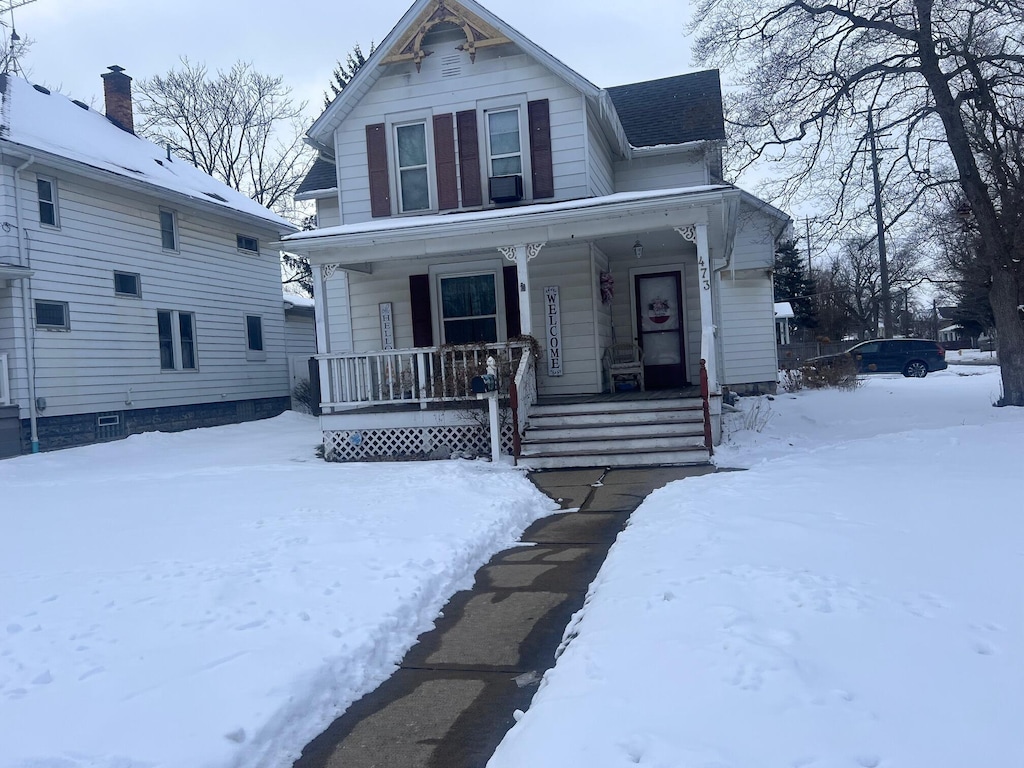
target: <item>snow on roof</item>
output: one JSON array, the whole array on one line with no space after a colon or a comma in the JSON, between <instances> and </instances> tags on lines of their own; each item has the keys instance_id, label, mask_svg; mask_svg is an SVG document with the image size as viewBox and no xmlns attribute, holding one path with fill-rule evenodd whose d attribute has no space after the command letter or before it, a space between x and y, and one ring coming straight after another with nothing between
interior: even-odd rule
<instances>
[{"instance_id":1,"label":"snow on roof","mask_svg":"<svg viewBox=\"0 0 1024 768\"><path fill-rule=\"evenodd\" d=\"M120 129L98 112L59 93L50 93L19 78L7 74L0 86L3 113L0 117L0 138L29 149L48 153L131 180L260 219L282 231L294 231L294 225L180 158L168 160L166 150L151 142Z\"/></svg>"},{"instance_id":2,"label":"snow on roof","mask_svg":"<svg viewBox=\"0 0 1024 768\"><path fill-rule=\"evenodd\" d=\"M284 303L297 307L306 307L311 308L315 306L315 302L313 298L303 296L296 294L285 292L283 295Z\"/></svg>"},{"instance_id":3,"label":"snow on roof","mask_svg":"<svg viewBox=\"0 0 1024 768\"><path fill-rule=\"evenodd\" d=\"M408 230L445 224L527 217L536 214L587 209L601 206L711 192L733 189L730 185L702 185L691 187L615 193L609 195L550 203L536 203L525 205L466 212L455 215L447 213L375 219L357 223L297 232L282 239L290 243L309 241L332 236Z\"/></svg>"},{"instance_id":4,"label":"snow on roof","mask_svg":"<svg viewBox=\"0 0 1024 768\"><path fill-rule=\"evenodd\" d=\"M774 314L776 319L792 319L795 315L792 306L790 302L778 302L774 304Z\"/></svg>"}]
</instances>

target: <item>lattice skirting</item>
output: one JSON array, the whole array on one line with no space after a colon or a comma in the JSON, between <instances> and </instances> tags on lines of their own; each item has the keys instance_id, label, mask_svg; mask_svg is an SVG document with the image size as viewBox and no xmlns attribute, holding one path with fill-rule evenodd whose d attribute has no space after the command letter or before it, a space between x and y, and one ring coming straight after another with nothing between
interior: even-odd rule
<instances>
[{"instance_id":1,"label":"lattice skirting","mask_svg":"<svg viewBox=\"0 0 1024 768\"><path fill-rule=\"evenodd\" d=\"M324 432L325 458L329 461L393 461L439 459L450 457L452 453L489 457L491 453L489 428L482 425L469 424L456 426L439 426L328 431ZM501 449L504 454L512 456L514 425L502 425Z\"/></svg>"}]
</instances>

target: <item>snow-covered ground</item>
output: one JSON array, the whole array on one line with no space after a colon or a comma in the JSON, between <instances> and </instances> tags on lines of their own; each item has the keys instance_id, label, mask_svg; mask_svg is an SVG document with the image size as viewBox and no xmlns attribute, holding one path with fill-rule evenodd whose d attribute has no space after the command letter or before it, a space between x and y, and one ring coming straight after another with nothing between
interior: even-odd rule
<instances>
[{"instance_id":1,"label":"snow-covered ground","mask_svg":"<svg viewBox=\"0 0 1024 768\"><path fill-rule=\"evenodd\" d=\"M316 419L289 413L269 421L176 434L146 434L115 443L0 461L0 767L13 768L183 768L284 766L349 703L384 680L420 632L427 630L448 596L471 583L473 573L492 554L511 545L530 522L553 511L553 504L515 470L470 462L348 465L327 464L313 456L319 437Z\"/></svg>"},{"instance_id":2,"label":"snow-covered ground","mask_svg":"<svg viewBox=\"0 0 1024 768\"><path fill-rule=\"evenodd\" d=\"M488 768L605 768L644 765L661 768L951 768L1024 766L1024 497L1020 477L1024 448L1024 409L992 408L999 395L998 368L955 368L920 379L874 375L854 392L811 392L743 400L744 413L731 417L731 442L718 453L719 465L752 468L673 483L647 497L613 548L572 628L572 637L526 713L504 740Z\"/></svg>"}]
</instances>

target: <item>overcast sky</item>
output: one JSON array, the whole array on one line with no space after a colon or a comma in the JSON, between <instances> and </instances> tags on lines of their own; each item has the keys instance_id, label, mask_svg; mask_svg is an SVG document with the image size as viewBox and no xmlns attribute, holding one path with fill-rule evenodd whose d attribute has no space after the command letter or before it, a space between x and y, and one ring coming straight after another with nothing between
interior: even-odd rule
<instances>
[{"instance_id":1,"label":"overcast sky","mask_svg":"<svg viewBox=\"0 0 1024 768\"><path fill-rule=\"evenodd\" d=\"M178 65L182 56L215 68L227 68L237 60L251 61L262 72L281 76L299 100L308 100L310 120L317 116L334 64L358 42L366 51L371 41L380 42L411 5L411 0L378 0L360 4L330 0L307 2L278 0L179 0L165 4L135 0L38 0L13 12L18 35L36 41L22 63L29 79L99 107L102 93L100 75L110 65L119 64L135 79L161 74ZM484 0L488 9L600 87L681 74L695 69L690 59L690 44L684 33L688 5L685 0L634 0L600 3L582 0Z\"/></svg>"}]
</instances>

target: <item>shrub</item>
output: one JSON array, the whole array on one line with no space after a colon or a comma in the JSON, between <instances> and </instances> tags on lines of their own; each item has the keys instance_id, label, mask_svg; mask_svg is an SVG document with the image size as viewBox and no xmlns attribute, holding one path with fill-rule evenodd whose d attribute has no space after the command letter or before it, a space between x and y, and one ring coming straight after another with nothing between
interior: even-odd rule
<instances>
[{"instance_id":1,"label":"shrub","mask_svg":"<svg viewBox=\"0 0 1024 768\"><path fill-rule=\"evenodd\" d=\"M836 388L847 390L853 390L860 386L862 382L858 379L856 364L850 356L840 356L826 363L804 364L796 372L788 372L798 378L799 383L795 385L795 389L786 388L786 375L783 380L783 386L786 391L796 391L803 388L816 389Z\"/></svg>"},{"instance_id":2,"label":"shrub","mask_svg":"<svg viewBox=\"0 0 1024 768\"><path fill-rule=\"evenodd\" d=\"M292 390L292 396L298 406L296 410L302 413L310 414L314 413L316 404L313 403L313 396L309 381L303 378Z\"/></svg>"}]
</instances>

